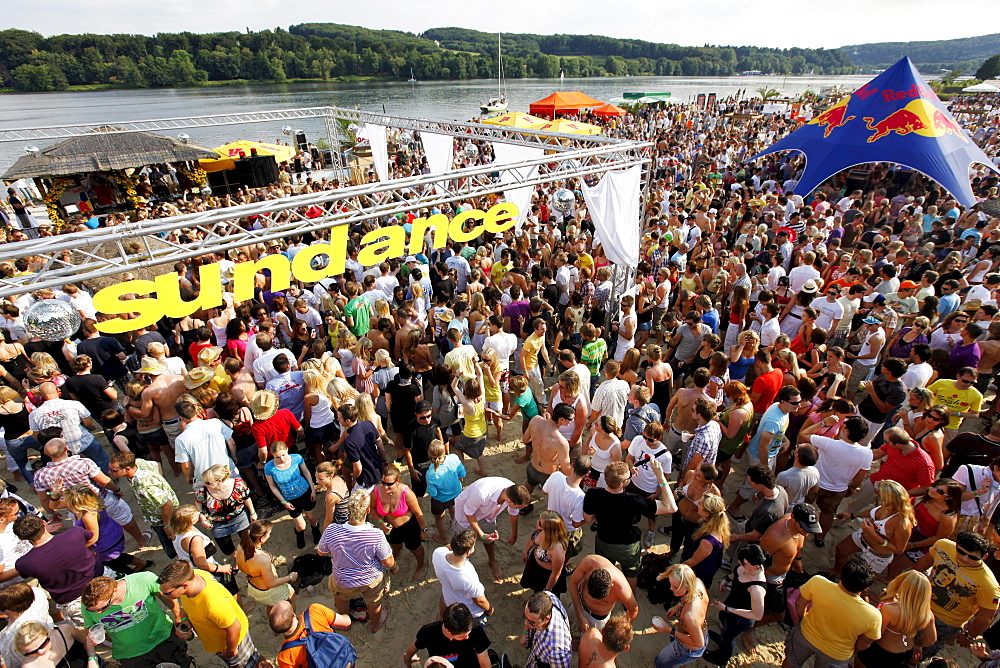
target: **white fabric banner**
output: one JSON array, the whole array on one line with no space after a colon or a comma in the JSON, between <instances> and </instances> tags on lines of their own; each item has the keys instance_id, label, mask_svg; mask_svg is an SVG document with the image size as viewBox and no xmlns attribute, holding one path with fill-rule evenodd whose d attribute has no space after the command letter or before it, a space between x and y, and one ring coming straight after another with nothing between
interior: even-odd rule
<instances>
[{"instance_id":1,"label":"white fabric banner","mask_svg":"<svg viewBox=\"0 0 1000 668\"><path fill-rule=\"evenodd\" d=\"M582 183L582 192L589 212L596 228L596 238L602 245L608 259L615 264L627 267L636 267L639 262L640 240L640 192L641 166L635 166L625 170L607 172L596 186L591 188Z\"/></svg>"},{"instance_id":2,"label":"white fabric banner","mask_svg":"<svg viewBox=\"0 0 1000 668\"><path fill-rule=\"evenodd\" d=\"M493 164L498 166L515 164L535 159L544 156L544 149L539 147L533 147L494 142L492 145L495 159ZM518 207L519 215L514 227L519 233L528 214L533 190L533 186L505 188L504 199ZM501 183L514 185L531 179L537 174L537 166L523 166L525 167L506 170L501 173Z\"/></svg>"},{"instance_id":3,"label":"white fabric banner","mask_svg":"<svg viewBox=\"0 0 1000 668\"><path fill-rule=\"evenodd\" d=\"M379 179L382 183L389 181L388 156L386 134L386 127L370 123L366 123L362 131L362 136L368 140L370 145L374 166Z\"/></svg>"},{"instance_id":4,"label":"white fabric banner","mask_svg":"<svg viewBox=\"0 0 1000 668\"><path fill-rule=\"evenodd\" d=\"M430 175L442 174L452 169L454 154L453 149L454 137L436 133L421 131L420 136L429 167Z\"/></svg>"}]
</instances>

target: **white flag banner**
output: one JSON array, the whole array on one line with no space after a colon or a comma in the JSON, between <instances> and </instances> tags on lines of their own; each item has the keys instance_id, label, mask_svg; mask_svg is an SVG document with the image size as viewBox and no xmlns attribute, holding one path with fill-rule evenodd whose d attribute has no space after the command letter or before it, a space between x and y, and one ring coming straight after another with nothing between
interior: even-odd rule
<instances>
[{"instance_id":1,"label":"white flag banner","mask_svg":"<svg viewBox=\"0 0 1000 668\"><path fill-rule=\"evenodd\" d=\"M584 182L581 188L587 207L595 226L597 239L602 245L606 255L611 262L626 267L635 267L639 264L640 241L640 192L641 166L635 166L625 170L606 172L597 186L589 187Z\"/></svg>"},{"instance_id":2,"label":"white flag banner","mask_svg":"<svg viewBox=\"0 0 1000 668\"><path fill-rule=\"evenodd\" d=\"M380 182L387 182L389 179L388 160L388 153L386 135L386 127L370 123L366 123L362 131L362 136L368 140L370 145L374 166Z\"/></svg>"},{"instance_id":3,"label":"white flag banner","mask_svg":"<svg viewBox=\"0 0 1000 668\"><path fill-rule=\"evenodd\" d=\"M454 136L421 131L420 136L428 164L430 174L442 174L452 169L454 156Z\"/></svg>"},{"instance_id":4,"label":"white flag banner","mask_svg":"<svg viewBox=\"0 0 1000 668\"><path fill-rule=\"evenodd\" d=\"M518 207L519 215L514 228L519 232L529 212L533 186L515 187L515 185L531 179L538 173L537 165L533 165L505 170L501 173L501 183L505 185L511 184L511 188L504 188L504 199ZM500 166L513 165L542 157L545 149L538 147L531 147L495 142L492 144L494 155L494 165Z\"/></svg>"}]
</instances>

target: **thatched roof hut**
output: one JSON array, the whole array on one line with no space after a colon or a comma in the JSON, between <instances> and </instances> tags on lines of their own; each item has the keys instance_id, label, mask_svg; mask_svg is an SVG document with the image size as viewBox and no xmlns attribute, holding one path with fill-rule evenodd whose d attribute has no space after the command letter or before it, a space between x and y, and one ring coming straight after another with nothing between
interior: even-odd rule
<instances>
[{"instance_id":1,"label":"thatched roof hut","mask_svg":"<svg viewBox=\"0 0 1000 668\"><path fill-rule=\"evenodd\" d=\"M121 132L119 127L101 126L83 136L71 138L52 145L35 154L22 156L0 179L13 180L24 178L67 176L95 172L138 168L152 164L194 161L204 158L217 158L217 154L210 149L172 137L144 132Z\"/></svg>"}]
</instances>

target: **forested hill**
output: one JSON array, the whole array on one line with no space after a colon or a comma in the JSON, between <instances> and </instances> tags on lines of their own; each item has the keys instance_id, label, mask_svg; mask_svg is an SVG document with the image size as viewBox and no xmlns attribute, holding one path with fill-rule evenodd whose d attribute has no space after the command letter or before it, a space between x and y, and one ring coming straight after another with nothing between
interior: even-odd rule
<instances>
[{"instance_id":1,"label":"forested hill","mask_svg":"<svg viewBox=\"0 0 1000 668\"><path fill-rule=\"evenodd\" d=\"M906 55L925 73L937 73L942 69L957 69L973 73L987 58L1000 53L1000 33L959 39L928 41L872 43L842 47L842 51L849 55L855 65L864 68L886 68Z\"/></svg>"},{"instance_id":2,"label":"forested hill","mask_svg":"<svg viewBox=\"0 0 1000 668\"><path fill-rule=\"evenodd\" d=\"M189 33L159 33L154 36L94 34L43 36L35 32L15 29L0 30L0 87L20 91L62 90L72 86L100 85L125 88L190 86L219 81L285 81L291 79L334 80L354 77L406 80L412 72L418 80L446 80L496 77L497 70L497 35L456 28L432 29L418 36L411 33L326 23L312 23L255 32ZM855 71L849 56L840 50L714 46L690 47L587 35L559 35L503 34L504 72L510 78L567 76L646 75L700 76L731 75L747 70L795 74L846 74Z\"/></svg>"}]
</instances>

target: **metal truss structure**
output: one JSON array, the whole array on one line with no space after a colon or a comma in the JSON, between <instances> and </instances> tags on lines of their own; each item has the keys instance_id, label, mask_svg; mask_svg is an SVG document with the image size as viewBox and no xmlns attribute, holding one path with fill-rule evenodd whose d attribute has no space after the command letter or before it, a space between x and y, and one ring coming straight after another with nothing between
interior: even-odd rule
<instances>
[{"instance_id":1,"label":"metal truss structure","mask_svg":"<svg viewBox=\"0 0 1000 668\"><path fill-rule=\"evenodd\" d=\"M422 175L270 200L178 216L148 220L46 238L3 244L3 260L32 256L44 259L44 269L26 276L0 278L0 297L81 281L110 277L131 270L147 268L287 237L423 209L504 191L502 172L513 172L515 187L532 186L649 164L649 142L635 142L596 136L558 135L472 123L450 123L383 115L330 107L113 123L109 132L119 133L324 117L337 147L343 123L374 123L401 130L436 132L475 141L511 143L546 148L547 156L508 165L486 165L450 171L439 175ZM65 138L91 132L83 126L68 126L0 131L0 142ZM171 239L184 227L202 232L202 239L182 244ZM236 222L255 215L256 229L248 230ZM315 216L317 205L325 213L309 218L307 209ZM522 177L536 167L533 177Z\"/></svg>"}]
</instances>

